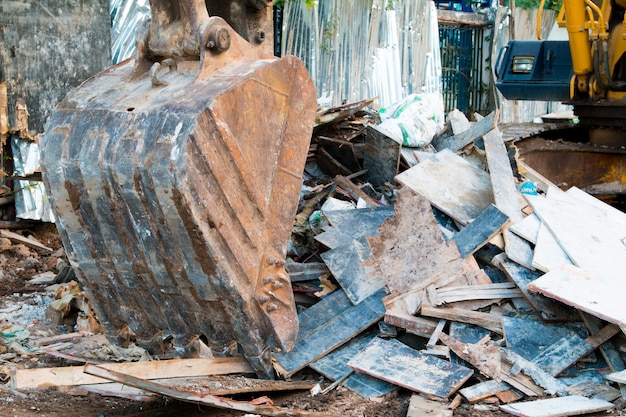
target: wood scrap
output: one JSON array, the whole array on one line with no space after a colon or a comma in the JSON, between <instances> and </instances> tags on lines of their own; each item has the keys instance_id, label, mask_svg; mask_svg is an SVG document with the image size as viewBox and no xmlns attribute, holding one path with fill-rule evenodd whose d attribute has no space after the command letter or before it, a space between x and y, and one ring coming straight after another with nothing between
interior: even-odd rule
<instances>
[{"instance_id":1,"label":"wood scrap","mask_svg":"<svg viewBox=\"0 0 626 417\"><path fill-rule=\"evenodd\" d=\"M368 124L365 134L365 143L363 168L367 170L364 179L376 187L381 187L388 183L394 184L394 177L398 174L401 157L401 145L373 127Z\"/></svg>"},{"instance_id":2,"label":"wood scrap","mask_svg":"<svg viewBox=\"0 0 626 417\"><path fill-rule=\"evenodd\" d=\"M426 416L433 417L453 417L453 411L448 404L443 403L439 401L430 400L418 394L413 394L410 399L406 417L422 417Z\"/></svg>"},{"instance_id":3,"label":"wood scrap","mask_svg":"<svg viewBox=\"0 0 626 417\"><path fill-rule=\"evenodd\" d=\"M509 226L509 230L533 244L537 243L537 236L541 225L541 221L538 216L534 212L516 223Z\"/></svg>"},{"instance_id":4,"label":"wood scrap","mask_svg":"<svg viewBox=\"0 0 626 417\"><path fill-rule=\"evenodd\" d=\"M497 121L498 111L494 111L484 118L471 126L471 128L453 136L449 137L440 137L433 139L432 144L437 151L448 150L455 152L474 142L490 131L495 128Z\"/></svg>"},{"instance_id":5,"label":"wood scrap","mask_svg":"<svg viewBox=\"0 0 626 417\"><path fill-rule=\"evenodd\" d=\"M456 321L460 322L473 324L490 330L499 334L503 333L501 321L499 317L495 317L487 313L450 307L443 307L439 308L424 303L421 308L421 313L423 316Z\"/></svg>"},{"instance_id":6,"label":"wood scrap","mask_svg":"<svg viewBox=\"0 0 626 417\"><path fill-rule=\"evenodd\" d=\"M567 396L526 402L521 402L503 405L499 406L501 410L516 416L525 417L558 417L591 413L609 410L615 406L611 403L603 400L591 399L581 396Z\"/></svg>"},{"instance_id":7,"label":"wood scrap","mask_svg":"<svg viewBox=\"0 0 626 417\"><path fill-rule=\"evenodd\" d=\"M55 251L51 248L46 246L34 239L25 237L19 234L10 231L5 229L0 229L0 238L6 238L12 241L24 244L30 248L37 250L42 250L51 253Z\"/></svg>"},{"instance_id":8,"label":"wood scrap","mask_svg":"<svg viewBox=\"0 0 626 417\"><path fill-rule=\"evenodd\" d=\"M122 383L129 386L153 392L183 401L209 405L217 408L234 410L267 416L280 417L292 416L311 417L324 417L337 416L336 414L332 414L299 410L282 409L274 406L256 405L249 402L244 402L231 400L221 397L205 394L199 395L194 392L177 391L166 386L107 369L99 366L88 364L84 366L84 372L91 375L108 380Z\"/></svg>"},{"instance_id":9,"label":"wood scrap","mask_svg":"<svg viewBox=\"0 0 626 417\"><path fill-rule=\"evenodd\" d=\"M490 241L494 236L502 231L509 224L509 218L494 205L492 204L475 219L455 235L453 240L456 244L462 258L472 254Z\"/></svg>"},{"instance_id":10,"label":"wood scrap","mask_svg":"<svg viewBox=\"0 0 626 417\"><path fill-rule=\"evenodd\" d=\"M440 334L440 340L462 359L476 367L482 374L493 379L506 382L523 393L529 396L536 396L543 395L543 389L537 385L528 377L524 375L512 375L510 366L503 359L503 353L500 347L488 343L484 340L474 344L465 344L451 337L444 333Z\"/></svg>"},{"instance_id":11,"label":"wood scrap","mask_svg":"<svg viewBox=\"0 0 626 417\"><path fill-rule=\"evenodd\" d=\"M374 208L379 207L381 204L376 201L355 184L351 180L344 176L340 175L335 176L333 180L337 186L341 188L350 194L355 201L361 200L365 203L365 207Z\"/></svg>"},{"instance_id":12,"label":"wood scrap","mask_svg":"<svg viewBox=\"0 0 626 417\"><path fill-rule=\"evenodd\" d=\"M499 300L505 298L511 298L522 297L521 291L512 283L496 283L494 284L472 285L457 287L447 287L439 288L436 292L438 302L437 306L444 304L454 303L467 300L480 300L484 299Z\"/></svg>"},{"instance_id":13,"label":"wood scrap","mask_svg":"<svg viewBox=\"0 0 626 417\"><path fill-rule=\"evenodd\" d=\"M470 403L475 403L486 398L493 396L500 392L510 390L511 386L505 382L491 379L487 381L481 382L465 388L463 388L458 392Z\"/></svg>"}]
</instances>

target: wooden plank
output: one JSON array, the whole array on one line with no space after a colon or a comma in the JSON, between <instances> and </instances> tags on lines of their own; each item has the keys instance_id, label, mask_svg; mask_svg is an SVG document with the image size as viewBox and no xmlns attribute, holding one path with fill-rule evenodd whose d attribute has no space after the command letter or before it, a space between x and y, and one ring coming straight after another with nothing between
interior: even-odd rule
<instances>
[{"instance_id":1,"label":"wooden plank","mask_svg":"<svg viewBox=\"0 0 626 417\"><path fill-rule=\"evenodd\" d=\"M510 390L511 386L503 381L490 380L478 383L460 390L460 394L470 403L474 403L486 398L493 396L500 392Z\"/></svg>"},{"instance_id":2,"label":"wooden plank","mask_svg":"<svg viewBox=\"0 0 626 417\"><path fill-rule=\"evenodd\" d=\"M484 135L484 142L487 160L493 191L494 199L497 207L508 216L512 224L514 224L523 220L522 207L520 203L520 194L516 186L506 148L503 141L501 132L496 128ZM515 262L532 270L532 250L529 243L518 236L514 234L510 230L506 230L503 234L505 242L505 251L508 257Z\"/></svg>"},{"instance_id":3,"label":"wooden plank","mask_svg":"<svg viewBox=\"0 0 626 417\"><path fill-rule=\"evenodd\" d=\"M0 238L6 238L18 243L21 243L33 249L39 250L43 250L47 252L53 252L53 249L48 247L37 241L33 239L30 239L19 234L10 231L5 229L0 229Z\"/></svg>"},{"instance_id":4,"label":"wooden plank","mask_svg":"<svg viewBox=\"0 0 626 417\"><path fill-rule=\"evenodd\" d=\"M318 279L323 276L329 273L329 270L323 262L311 262L301 263L293 261L291 258L287 258L285 269L290 278L291 282L298 282Z\"/></svg>"},{"instance_id":5,"label":"wooden plank","mask_svg":"<svg viewBox=\"0 0 626 417\"><path fill-rule=\"evenodd\" d=\"M298 314L299 330L296 342L297 342L314 332L343 312L352 307L352 304L343 290L336 290L312 306L303 311Z\"/></svg>"},{"instance_id":6,"label":"wooden plank","mask_svg":"<svg viewBox=\"0 0 626 417\"><path fill-rule=\"evenodd\" d=\"M577 321L580 319L577 311L571 307L548 298L529 290L529 285L543 275L536 271L532 271L516 263L508 261L503 261L500 265L508 279L515 283L534 310L540 315L543 320L550 322Z\"/></svg>"},{"instance_id":7,"label":"wooden plank","mask_svg":"<svg viewBox=\"0 0 626 417\"><path fill-rule=\"evenodd\" d=\"M522 297L521 291L512 283L505 283L503 284L494 284L472 285L460 287L445 287L437 290L437 298L440 303L435 305L447 304L467 300L499 300L503 298L515 298Z\"/></svg>"},{"instance_id":8,"label":"wooden plank","mask_svg":"<svg viewBox=\"0 0 626 417\"><path fill-rule=\"evenodd\" d=\"M352 359L348 364L351 368L413 391L441 398L447 398L451 395L473 374L472 370L429 355L424 355L394 339L375 339L368 347Z\"/></svg>"},{"instance_id":9,"label":"wooden plank","mask_svg":"<svg viewBox=\"0 0 626 417\"><path fill-rule=\"evenodd\" d=\"M324 136L318 135L319 145L330 155L336 160L341 162L344 166L352 172L356 172L362 169L356 156L353 143L344 140L326 137Z\"/></svg>"},{"instance_id":10,"label":"wooden plank","mask_svg":"<svg viewBox=\"0 0 626 417\"><path fill-rule=\"evenodd\" d=\"M374 236L378 235L378 228L382 224L389 218L394 216L394 206L385 206L373 209L369 208L350 210L325 211L324 215L330 223L329 227L325 228L325 231L315 236L316 240L331 249L345 245L349 243L353 240L369 236Z\"/></svg>"},{"instance_id":11,"label":"wooden plank","mask_svg":"<svg viewBox=\"0 0 626 417\"><path fill-rule=\"evenodd\" d=\"M380 379L355 371L349 376L343 384L345 387L365 398L372 398L384 396L397 388L396 386Z\"/></svg>"},{"instance_id":12,"label":"wooden plank","mask_svg":"<svg viewBox=\"0 0 626 417\"><path fill-rule=\"evenodd\" d=\"M541 225L541 221L536 214L532 213L516 223L509 226L509 230L528 241L534 244L537 242L537 236Z\"/></svg>"},{"instance_id":13,"label":"wooden plank","mask_svg":"<svg viewBox=\"0 0 626 417\"><path fill-rule=\"evenodd\" d=\"M384 290L380 290L357 305L350 308L333 319L320 329L296 343L291 352L278 352L274 354L275 368L279 374L288 378L304 367L352 339L384 316L385 310L382 299L386 294Z\"/></svg>"},{"instance_id":14,"label":"wooden plank","mask_svg":"<svg viewBox=\"0 0 626 417\"><path fill-rule=\"evenodd\" d=\"M448 150L442 150L433 158L420 163L396 176L396 180L401 184L424 196L436 207L463 225L467 225L489 206L494 202L494 198L489 175L477 166Z\"/></svg>"},{"instance_id":15,"label":"wooden plank","mask_svg":"<svg viewBox=\"0 0 626 417\"><path fill-rule=\"evenodd\" d=\"M606 375L605 376L606 379L622 384L626 384L626 370L621 370L623 371L616 372Z\"/></svg>"},{"instance_id":16,"label":"wooden plank","mask_svg":"<svg viewBox=\"0 0 626 417\"><path fill-rule=\"evenodd\" d=\"M438 151L449 150L455 152L474 142L481 137L496 127L498 112L494 111L484 118L472 125L470 129L450 137L440 137L433 139L432 144Z\"/></svg>"},{"instance_id":17,"label":"wooden plank","mask_svg":"<svg viewBox=\"0 0 626 417\"><path fill-rule=\"evenodd\" d=\"M485 245L497 234L501 232L509 223L509 218L494 205L492 204L469 224L457 233L453 239L456 244L462 258L472 254Z\"/></svg>"},{"instance_id":18,"label":"wooden plank","mask_svg":"<svg viewBox=\"0 0 626 417\"><path fill-rule=\"evenodd\" d=\"M395 293L402 293L439 273L443 276L457 276L461 277L465 274L480 270L472 256L462 260L454 243L447 243L439 228L430 204L426 198L405 187L398 190L398 200L395 205L396 211L394 218L387 221L380 227L379 235L368 239L369 244L377 264L378 269L381 273L390 292Z\"/></svg>"},{"instance_id":19,"label":"wooden plank","mask_svg":"<svg viewBox=\"0 0 626 417\"><path fill-rule=\"evenodd\" d=\"M626 269L616 270L615 277L604 278L590 274L575 266L564 266L559 269L551 271L527 285L529 289L557 300L610 322L615 323L622 327L626 327L626 311L623 304L623 296L626 292L626 281L619 277Z\"/></svg>"},{"instance_id":20,"label":"wooden plank","mask_svg":"<svg viewBox=\"0 0 626 417\"><path fill-rule=\"evenodd\" d=\"M548 272L553 269L557 269L564 265L572 265L571 261L563 249L547 227L541 223L538 233L532 261L533 267L544 272Z\"/></svg>"},{"instance_id":21,"label":"wooden plank","mask_svg":"<svg viewBox=\"0 0 626 417\"><path fill-rule=\"evenodd\" d=\"M598 333L583 340L578 334L572 334L561 339L546 349L532 360L533 364L544 370L551 375L556 376L585 356L616 334L620 332L620 328L616 325L610 324L601 329Z\"/></svg>"},{"instance_id":22,"label":"wooden plank","mask_svg":"<svg viewBox=\"0 0 626 417\"><path fill-rule=\"evenodd\" d=\"M375 187L381 187L387 182L394 184L394 178L398 173L401 156L401 145L384 134L375 129L372 125L368 125L365 134L365 141L363 167L367 172L364 179Z\"/></svg>"},{"instance_id":23,"label":"wooden plank","mask_svg":"<svg viewBox=\"0 0 626 417\"><path fill-rule=\"evenodd\" d=\"M377 272L375 268L365 266L366 263L372 264L373 256L369 246L364 237L360 239L352 240L349 244L335 248L325 252L320 255L337 281L343 289L352 303L356 305L385 286L384 285L384 280Z\"/></svg>"},{"instance_id":24,"label":"wooden plank","mask_svg":"<svg viewBox=\"0 0 626 417\"><path fill-rule=\"evenodd\" d=\"M558 417L591 413L604 411L612 409L614 405L607 401L595 399L591 399L581 396L567 396L533 401L513 403L499 406L501 410L516 416L525 417Z\"/></svg>"},{"instance_id":25,"label":"wooden plank","mask_svg":"<svg viewBox=\"0 0 626 417\"><path fill-rule=\"evenodd\" d=\"M453 417L453 410L446 404L439 401L430 400L418 394L412 394L412 395L409 401L409 406L407 412L406 417L422 417L426 416L431 417Z\"/></svg>"},{"instance_id":26,"label":"wooden plank","mask_svg":"<svg viewBox=\"0 0 626 417\"><path fill-rule=\"evenodd\" d=\"M233 357L231 358L190 359L182 359L162 361L140 362L108 363L100 365L108 369L123 372L144 379L151 379L216 375L222 375L234 373L255 373L243 357ZM17 389L24 389L55 386L65 386L95 384L110 382L108 380L85 374L82 366L68 367L38 368L11 370L11 387Z\"/></svg>"},{"instance_id":27,"label":"wooden plank","mask_svg":"<svg viewBox=\"0 0 626 417\"><path fill-rule=\"evenodd\" d=\"M488 313L479 312L451 307L445 308L439 308L425 304L422 304L421 313L424 316L455 321L472 324L482 327L502 335L502 327L500 318L492 316Z\"/></svg>"}]
</instances>

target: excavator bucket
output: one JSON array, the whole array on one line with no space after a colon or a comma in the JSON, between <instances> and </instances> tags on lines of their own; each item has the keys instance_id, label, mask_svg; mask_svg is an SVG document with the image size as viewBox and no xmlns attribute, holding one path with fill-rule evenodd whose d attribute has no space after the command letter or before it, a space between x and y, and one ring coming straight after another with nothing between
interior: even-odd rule
<instances>
[{"instance_id":1,"label":"excavator bucket","mask_svg":"<svg viewBox=\"0 0 626 417\"><path fill-rule=\"evenodd\" d=\"M261 26L271 19L271 2L232 1L252 14L240 35L223 18L209 15L210 1L151 1L153 17L138 46L138 57L116 65L92 78L70 93L49 117L42 146L42 172L69 261L86 290L108 338L122 344L134 342L153 352L193 357L204 342L215 356L244 355L260 376L272 377L271 350L278 347L288 351L296 340L298 324L290 281L283 266L300 192L303 171L312 130L316 105L315 89L303 64L296 57L273 58Z\"/></svg>"}]
</instances>

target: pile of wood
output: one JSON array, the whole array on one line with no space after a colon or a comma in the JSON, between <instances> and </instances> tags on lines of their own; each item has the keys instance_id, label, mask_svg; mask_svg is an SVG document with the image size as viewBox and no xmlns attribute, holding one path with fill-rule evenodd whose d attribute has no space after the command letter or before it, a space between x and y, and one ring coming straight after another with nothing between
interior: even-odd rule
<instances>
[{"instance_id":1,"label":"pile of wood","mask_svg":"<svg viewBox=\"0 0 626 417\"><path fill-rule=\"evenodd\" d=\"M362 159L370 161L365 174L355 162L356 134L343 141L324 137L318 141L322 162L336 170L333 180L324 186L362 209L322 211L324 222L315 236L321 262L287 264L294 281L318 275L340 286L334 291L322 290L323 299L300 313L300 333L293 351L274 354L277 373L288 379L308 366L332 381L327 390L342 384L366 397L378 397L400 386L415 392L411 409L438 409L442 415L449 415L462 403L491 403L512 414L540 416L579 414L615 408L614 400L622 401L624 371L626 312L619 300L626 289L626 214L574 187L564 192L518 160L519 172L514 172L503 136L496 124L497 112L473 124L455 114L446 130L426 149L403 149L368 125L357 133L364 137L362 148L375 151ZM360 190L395 184L397 203L386 205L371 195L362 198ZM341 150L350 157L351 170L337 156ZM520 184L533 185L527 195L520 192ZM357 176L361 183L347 181Z\"/></svg>"}]
</instances>

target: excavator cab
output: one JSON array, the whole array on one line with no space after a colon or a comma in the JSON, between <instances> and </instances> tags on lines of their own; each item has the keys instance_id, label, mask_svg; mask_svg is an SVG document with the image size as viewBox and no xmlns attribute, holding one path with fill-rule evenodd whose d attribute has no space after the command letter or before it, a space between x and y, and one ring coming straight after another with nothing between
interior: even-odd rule
<instances>
[{"instance_id":1,"label":"excavator cab","mask_svg":"<svg viewBox=\"0 0 626 417\"><path fill-rule=\"evenodd\" d=\"M152 17L139 36L137 55L92 77L66 96L49 117L42 143L42 174L68 258L89 297L108 338L124 346L134 342L154 354L192 357L206 344L214 356L245 356L260 377L272 378L271 351L275 349L291 350L297 335L298 323L290 280L283 267L299 197L304 166L313 127L316 105L315 88L303 63L292 55L280 59L273 56L272 1L151 0Z\"/></svg>"}]
</instances>

